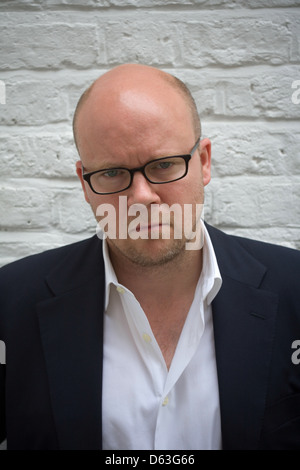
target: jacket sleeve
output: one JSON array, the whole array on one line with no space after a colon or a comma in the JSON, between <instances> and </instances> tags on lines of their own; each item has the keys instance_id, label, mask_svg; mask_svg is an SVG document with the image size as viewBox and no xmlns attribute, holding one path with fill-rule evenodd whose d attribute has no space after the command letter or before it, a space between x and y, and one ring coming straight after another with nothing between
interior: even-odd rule
<instances>
[{"instance_id":1,"label":"jacket sleeve","mask_svg":"<svg viewBox=\"0 0 300 470\"><path fill-rule=\"evenodd\" d=\"M5 367L7 367L3 364L0 364L0 444L6 437L6 431L5 412Z\"/></svg>"}]
</instances>

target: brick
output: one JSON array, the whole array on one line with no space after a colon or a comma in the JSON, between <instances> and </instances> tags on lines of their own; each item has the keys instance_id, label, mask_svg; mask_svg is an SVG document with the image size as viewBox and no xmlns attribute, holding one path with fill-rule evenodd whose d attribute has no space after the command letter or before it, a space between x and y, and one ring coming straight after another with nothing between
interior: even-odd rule
<instances>
[{"instance_id":1,"label":"brick","mask_svg":"<svg viewBox=\"0 0 300 470\"><path fill-rule=\"evenodd\" d=\"M52 198L51 189L44 186L43 184L40 188L31 186L29 181L27 184L23 183L17 182L0 186L0 200L1 198L0 214L1 226L6 229L31 230L44 228L45 230L53 224L52 211Z\"/></svg>"},{"instance_id":2,"label":"brick","mask_svg":"<svg viewBox=\"0 0 300 470\"><path fill-rule=\"evenodd\" d=\"M216 6L221 6L225 8L234 9L239 9L243 8L248 9L263 8L268 7L266 8L286 7L299 6L298 0L251 0L251 2L248 0L239 0L238 2L235 0L192 0L192 4L202 6L205 8L213 8ZM142 2L144 0L138 0Z\"/></svg>"},{"instance_id":3,"label":"brick","mask_svg":"<svg viewBox=\"0 0 300 470\"><path fill-rule=\"evenodd\" d=\"M271 0L254 0L250 2L247 0L239 0L238 5L236 0L86 0L84 3L86 8L89 7L95 8L110 7L131 7L144 8L166 6L172 7L177 6L179 7L196 6L204 8L212 9L216 7L221 7L230 9L237 8L250 8L281 7L286 7L299 6L298 0ZM43 6L58 6L65 5L82 7L82 0L43 0ZM15 0L10 0L6 2L9 6L13 6ZM24 0L27 1L37 7L40 2L35 2L28 0Z\"/></svg>"},{"instance_id":4,"label":"brick","mask_svg":"<svg viewBox=\"0 0 300 470\"><path fill-rule=\"evenodd\" d=\"M28 8L36 9L36 8L40 9L42 5L40 0L22 0L22 2L18 2L15 0L1 0L0 7L0 11L3 10L7 11L8 10L16 8L16 9L23 8L30 9Z\"/></svg>"},{"instance_id":5,"label":"brick","mask_svg":"<svg viewBox=\"0 0 300 470\"><path fill-rule=\"evenodd\" d=\"M83 6L83 4L82 0L43 0L44 6L47 7L56 6L61 7L62 5L64 6L81 7ZM84 6L86 8L90 7L94 9L95 8L100 8L112 6L115 4L112 1L108 0L87 0L84 2Z\"/></svg>"},{"instance_id":6,"label":"brick","mask_svg":"<svg viewBox=\"0 0 300 470\"><path fill-rule=\"evenodd\" d=\"M107 63L138 62L145 63L149 65L155 65L176 64L179 60L179 52L180 50L179 37L180 32L178 27L171 22L159 21L127 21L110 21L106 23L105 30L107 54Z\"/></svg>"},{"instance_id":7,"label":"brick","mask_svg":"<svg viewBox=\"0 0 300 470\"><path fill-rule=\"evenodd\" d=\"M293 70L286 69L286 76L280 74L265 74L258 78L253 78L251 81L250 87L252 95L253 114L258 116L263 115L272 118L300 118L300 106L296 105L292 103L292 94L294 90L291 87L293 80L295 80L297 76L300 77L300 70L294 69Z\"/></svg>"},{"instance_id":8,"label":"brick","mask_svg":"<svg viewBox=\"0 0 300 470\"><path fill-rule=\"evenodd\" d=\"M85 201L84 196L78 181L77 187L73 189L58 191L53 200L53 207L54 219L58 221L59 228L62 232L70 234L83 233L87 236L96 234L96 222L89 204Z\"/></svg>"},{"instance_id":9,"label":"brick","mask_svg":"<svg viewBox=\"0 0 300 470\"><path fill-rule=\"evenodd\" d=\"M0 122L1 125L21 125L34 126L65 121L69 120L68 100L67 96L58 89L54 81L45 79L36 80L23 78L14 78L6 82L6 105L1 105Z\"/></svg>"},{"instance_id":10,"label":"brick","mask_svg":"<svg viewBox=\"0 0 300 470\"><path fill-rule=\"evenodd\" d=\"M230 20L196 20L190 21L188 16L185 22L172 20L167 23L153 20L146 21L138 21L109 22L106 27L107 60L113 62L140 61L144 63L162 65L167 64L203 67L214 64L224 65L261 64L282 64L287 62L292 41L292 35L285 20L267 20L252 18L234 18Z\"/></svg>"},{"instance_id":11,"label":"brick","mask_svg":"<svg viewBox=\"0 0 300 470\"><path fill-rule=\"evenodd\" d=\"M285 7L283 8L292 7L299 7L299 1L297 0L253 0L250 2L247 0L242 0L241 2L241 6L245 7L254 8L274 8Z\"/></svg>"},{"instance_id":12,"label":"brick","mask_svg":"<svg viewBox=\"0 0 300 470\"><path fill-rule=\"evenodd\" d=\"M258 19L249 17L245 18L221 19L214 20L186 21L182 26L182 34L183 38L182 49L183 60L186 65L199 66L204 66L214 64L230 65L255 64L281 64L286 63L289 56L289 50L291 46L292 37L288 27L284 20L278 20Z\"/></svg>"},{"instance_id":13,"label":"brick","mask_svg":"<svg viewBox=\"0 0 300 470\"><path fill-rule=\"evenodd\" d=\"M238 68L234 70L230 68L219 71L197 69L192 71L188 69L182 70L175 68L170 72L184 81L191 91L195 99L199 113L205 123L206 118L211 119L212 116L221 117L226 119L234 117L254 118L291 119L300 119L300 105L292 103L292 95L295 90L291 88L294 80L300 79L300 71L299 66L287 65L275 70L263 67L256 70L249 68L246 75Z\"/></svg>"},{"instance_id":14,"label":"brick","mask_svg":"<svg viewBox=\"0 0 300 470\"><path fill-rule=\"evenodd\" d=\"M75 170L75 162L79 158L73 141L73 137L71 133L59 133L41 132L37 134L23 134L21 133L0 135L0 173L7 178L31 178L35 177L52 178L77 178Z\"/></svg>"},{"instance_id":15,"label":"brick","mask_svg":"<svg viewBox=\"0 0 300 470\"><path fill-rule=\"evenodd\" d=\"M300 132L297 125L290 125L272 126L267 124L258 126L256 123L244 123L235 125L220 123L204 123L203 128L203 134L211 139L212 145L212 173L213 177L233 176L242 175L255 175L259 178L261 176L300 175L300 168L298 160L294 156L298 154L300 138Z\"/></svg>"},{"instance_id":16,"label":"brick","mask_svg":"<svg viewBox=\"0 0 300 470\"><path fill-rule=\"evenodd\" d=\"M291 22L290 28L291 28L292 35L293 39L292 43L290 56L291 58L291 62L299 63L300 51L300 37L299 33L300 29L300 20L299 15L295 16ZM299 3L298 6L299 8Z\"/></svg>"},{"instance_id":17,"label":"brick","mask_svg":"<svg viewBox=\"0 0 300 470\"><path fill-rule=\"evenodd\" d=\"M210 190L212 193L213 203L212 220L214 225L224 225L228 227L248 227L252 228L259 227L270 227L274 226L279 227L289 226L293 227L300 217L300 178L294 178L292 185L290 179L265 177L258 178L256 177L245 176L243 177L216 179L212 183Z\"/></svg>"},{"instance_id":18,"label":"brick","mask_svg":"<svg viewBox=\"0 0 300 470\"><path fill-rule=\"evenodd\" d=\"M43 24L32 24L3 25L0 30L0 42L2 45L2 49L0 65L0 70L9 70L22 68L43 69L55 69L64 68L70 66L81 68L86 68L91 66L97 61L98 55L103 55L103 41L97 42L98 34L96 30L96 26L92 24L82 24L78 23L70 25L61 23Z\"/></svg>"}]
</instances>

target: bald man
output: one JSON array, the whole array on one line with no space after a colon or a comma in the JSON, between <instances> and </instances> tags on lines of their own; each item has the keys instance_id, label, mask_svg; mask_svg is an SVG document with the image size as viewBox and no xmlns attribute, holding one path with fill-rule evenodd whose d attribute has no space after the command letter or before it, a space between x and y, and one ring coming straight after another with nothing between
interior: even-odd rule
<instances>
[{"instance_id":1,"label":"bald man","mask_svg":"<svg viewBox=\"0 0 300 470\"><path fill-rule=\"evenodd\" d=\"M87 240L20 260L1 269L0 336L6 347L6 365L2 365L2 435L11 449L195 450L200 449L300 449L300 329L299 297L296 285L300 272L299 251L227 235L203 222L204 187L210 182L211 144L209 139L201 137L201 127L195 103L188 89L180 80L155 68L134 64L126 64L114 68L97 79L80 98L73 118L74 137L80 158L76 165L84 196L95 216L98 234Z\"/></svg>"}]
</instances>

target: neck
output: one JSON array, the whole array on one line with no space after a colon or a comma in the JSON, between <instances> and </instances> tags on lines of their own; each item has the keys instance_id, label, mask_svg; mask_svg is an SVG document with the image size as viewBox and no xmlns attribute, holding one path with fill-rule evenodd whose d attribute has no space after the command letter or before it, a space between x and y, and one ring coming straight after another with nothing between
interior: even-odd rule
<instances>
[{"instance_id":1,"label":"neck","mask_svg":"<svg viewBox=\"0 0 300 470\"><path fill-rule=\"evenodd\" d=\"M130 290L142 304L148 297L151 298L152 305L156 303L162 305L176 299L187 295L194 292L202 269L202 250L184 250L174 258L161 265L145 266L141 266L130 260L119 252L118 253L111 246L109 250L112 264L114 268L118 281Z\"/></svg>"}]
</instances>

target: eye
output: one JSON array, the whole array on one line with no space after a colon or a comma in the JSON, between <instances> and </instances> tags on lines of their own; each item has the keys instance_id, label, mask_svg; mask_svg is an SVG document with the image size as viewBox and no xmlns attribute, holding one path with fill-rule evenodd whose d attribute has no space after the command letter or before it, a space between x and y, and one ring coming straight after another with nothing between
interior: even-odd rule
<instances>
[{"instance_id":1,"label":"eye","mask_svg":"<svg viewBox=\"0 0 300 470\"><path fill-rule=\"evenodd\" d=\"M165 169L169 169L172 165L172 162L162 161L164 162L160 162L157 166L157 168Z\"/></svg>"},{"instance_id":2,"label":"eye","mask_svg":"<svg viewBox=\"0 0 300 470\"><path fill-rule=\"evenodd\" d=\"M106 171L102 173L102 176L109 178L114 178L120 176L122 174L122 170L116 169L109 169L111 170L106 170Z\"/></svg>"},{"instance_id":3,"label":"eye","mask_svg":"<svg viewBox=\"0 0 300 470\"><path fill-rule=\"evenodd\" d=\"M165 170L169 170L174 166L174 162L172 161L156 161L158 162L153 162L149 167L150 170L153 171Z\"/></svg>"}]
</instances>

